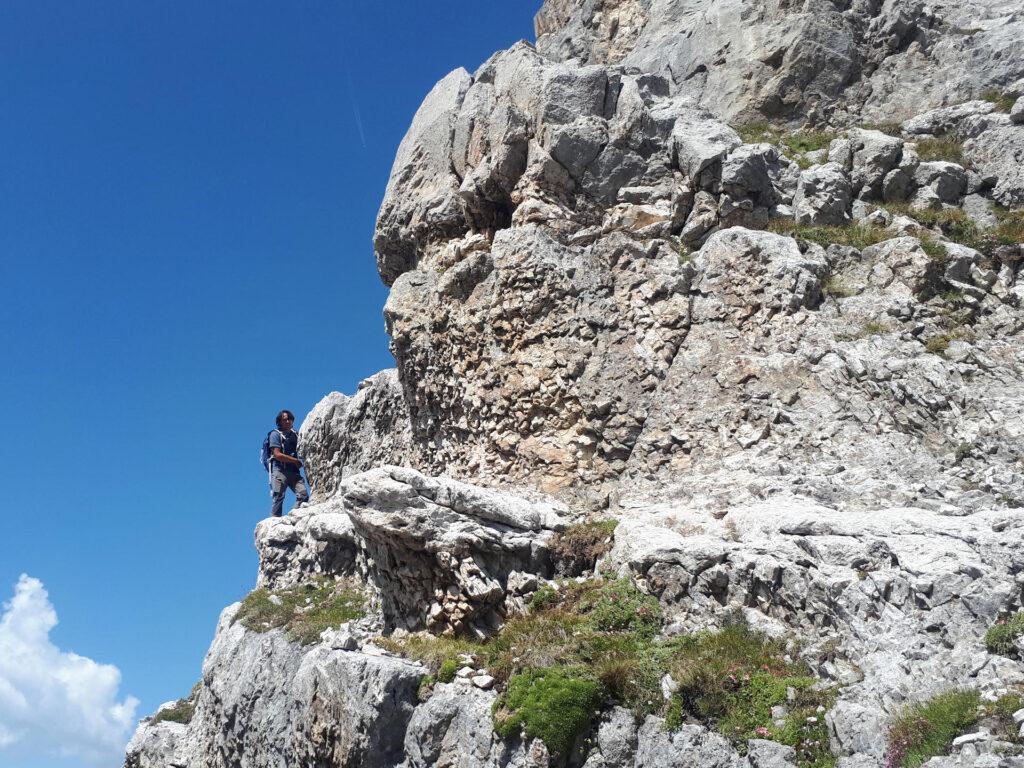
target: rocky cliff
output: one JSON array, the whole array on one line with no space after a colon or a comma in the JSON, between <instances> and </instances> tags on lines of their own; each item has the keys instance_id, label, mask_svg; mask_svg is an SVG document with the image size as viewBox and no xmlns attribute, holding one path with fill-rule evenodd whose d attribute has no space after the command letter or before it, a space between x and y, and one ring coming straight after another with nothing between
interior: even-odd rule
<instances>
[{"instance_id":1,"label":"rocky cliff","mask_svg":"<svg viewBox=\"0 0 1024 768\"><path fill-rule=\"evenodd\" d=\"M378 219L374 246L381 277L392 289L384 311L397 368L365 380L353 397L331 392L308 416L300 434L318 496L312 505L257 527L258 590L224 612L196 690L139 725L125 766L707 766L812 766L1021 765L1024 671L1020 656L1024 507L1024 306L1024 7L1018 2L742 2L735 0L547 0L536 18L538 41L497 53L473 73L456 69L428 94L399 149Z\"/></svg>"}]
</instances>

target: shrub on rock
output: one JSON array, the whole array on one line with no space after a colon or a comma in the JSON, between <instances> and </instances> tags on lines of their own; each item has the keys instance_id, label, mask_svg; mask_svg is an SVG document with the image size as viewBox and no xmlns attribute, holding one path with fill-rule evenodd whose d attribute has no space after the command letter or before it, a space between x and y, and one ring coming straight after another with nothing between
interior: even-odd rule
<instances>
[{"instance_id":1,"label":"shrub on rock","mask_svg":"<svg viewBox=\"0 0 1024 768\"><path fill-rule=\"evenodd\" d=\"M1017 655L1017 649L1016 640L1024 634L1024 613L1018 613L1008 619L999 621L986 632L985 639L985 644L989 652L1006 656Z\"/></svg>"},{"instance_id":2,"label":"shrub on rock","mask_svg":"<svg viewBox=\"0 0 1024 768\"><path fill-rule=\"evenodd\" d=\"M588 729L601 704L600 685L582 670L569 667L552 667L544 669L529 669L510 678L506 693L495 702L494 719L496 733L504 737L513 737L523 733L529 738L540 738L556 761L563 759L568 755L579 736Z\"/></svg>"}]
</instances>

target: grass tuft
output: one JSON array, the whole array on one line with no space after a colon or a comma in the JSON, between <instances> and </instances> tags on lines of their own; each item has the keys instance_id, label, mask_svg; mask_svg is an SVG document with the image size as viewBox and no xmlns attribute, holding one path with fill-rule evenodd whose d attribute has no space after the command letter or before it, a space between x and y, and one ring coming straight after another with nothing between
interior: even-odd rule
<instances>
[{"instance_id":1,"label":"grass tuft","mask_svg":"<svg viewBox=\"0 0 1024 768\"><path fill-rule=\"evenodd\" d=\"M925 345L926 351L931 354L942 355L947 351L950 342L956 337L951 334L946 333L934 336L928 339Z\"/></svg>"},{"instance_id":2,"label":"grass tuft","mask_svg":"<svg viewBox=\"0 0 1024 768\"><path fill-rule=\"evenodd\" d=\"M610 551L615 528L619 525L617 520L604 520L581 523L571 526L555 535L550 548L560 575L575 576L594 568L598 558Z\"/></svg>"},{"instance_id":3,"label":"grass tuft","mask_svg":"<svg viewBox=\"0 0 1024 768\"><path fill-rule=\"evenodd\" d=\"M349 582L318 577L309 582L291 588L273 591L261 588L254 591L245 598L233 621L259 633L282 627L288 639L303 645L315 644L325 629L338 626L345 622L363 617L365 613L365 597L362 591Z\"/></svg>"},{"instance_id":4,"label":"grass tuft","mask_svg":"<svg viewBox=\"0 0 1024 768\"><path fill-rule=\"evenodd\" d=\"M992 103L996 106L997 111L1005 113L1009 113L1014 105L1016 100L1015 98L996 89L988 89L980 94L980 98L985 101Z\"/></svg>"},{"instance_id":5,"label":"grass tuft","mask_svg":"<svg viewBox=\"0 0 1024 768\"><path fill-rule=\"evenodd\" d=\"M976 690L953 690L906 708L891 724L888 736L888 750L886 754L886 768L917 768L932 757L947 754L954 739L975 725L980 718L980 696Z\"/></svg>"},{"instance_id":6,"label":"grass tuft","mask_svg":"<svg viewBox=\"0 0 1024 768\"><path fill-rule=\"evenodd\" d=\"M720 733L739 745L752 738L766 738L795 747L801 766L828 766L834 763L823 713L833 704L835 692L831 689L817 689L815 680L804 665L789 661L784 644L770 639L742 624L727 626L719 632L699 633L683 639L670 662L670 672L678 687L674 696L681 711L705 722L713 722ZM787 713L780 724L772 719L771 709L780 705L786 707Z\"/></svg>"},{"instance_id":7,"label":"grass tuft","mask_svg":"<svg viewBox=\"0 0 1024 768\"><path fill-rule=\"evenodd\" d=\"M895 237L893 233L885 228L859 222L843 226L813 226L797 224L783 219L777 219L769 223L769 231L790 236L796 239L816 243L825 247L835 244L851 246L859 250Z\"/></svg>"},{"instance_id":8,"label":"grass tuft","mask_svg":"<svg viewBox=\"0 0 1024 768\"><path fill-rule=\"evenodd\" d=\"M856 295L857 292L838 276L831 276L823 283L823 293L834 298L847 298Z\"/></svg>"},{"instance_id":9,"label":"grass tuft","mask_svg":"<svg viewBox=\"0 0 1024 768\"><path fill-rule=\"evenodd\" d=\"M782 127L774 125L766 121L754 121L734 127L743 142L748 144L757 143L767 143L784 147L802 168L810 167L811 162L804 156L808 153L826 149L837 136L836 132L808 130L789 131Z\"/></svg>"},{"instance_id":10,"label":"grass tuft","mask_svg":"<svg viewBox=\"0 0 1024 768\"><path fill-rule=\"evenodd\" d=\"M1024 613L1017 613L1008 619L1001 619L987 631L984 639L986 647L990 653L1008 656L1017 656L1016 640L1024 634Z\"/></svg>"},{"instance_id":11,"label":"grass tuft","mask_svg":"<svg viewBox=\"0 0 1024 768\"><path fill-rule=\"evenodd\" d=\"M949 253L943 244L931 237L921 237L919 240L922 249L930 259L940 265L944 265L948 263L949 259Z\"/></svg>"},{"instance_id":12,"label":"grass tuft","mask_svg":"<svg viewBox=\"0 0 1024 768\"><path fill-rule=\"evenodd\" d=\"M976 447L974 443L969 441L965 441L960 443L956 448L955 453L955 462L959 464L970 456L974 451Z\"/></svg>"},{"instance_id":13,"label":"grass tuft","mask_svg":"<svg viewBox=\"0 0 1024 768\"><path fill-rule=\"evenodd\" d=\"M187 724L191 721L197 705L198 695L202 685L201 681L194 685L188 697L180 699L172 706L161 710L153 717L153 724L166 721Z\"/></svg>"},{"instance_id":14,"label":"grass tuft","mask_svg":"<svg viewBox=\"0 0 1024 768\"><path fill-rule=\"evenodd\" d=\"M964 165L963 144L954 136L946 134L936 137L921 139L916 144L917 153L921 160L926 162L939 161L951 162L960 165Z\"/></svg>"},{"instance_id":15,"label":"grass tuft","mask_svg":"<svg viewBox=\"0 0 1024 768\"><path fill-rule=\"evenodd\" d=\"M888 203L884 206L891 214L908 216L926 227L939 230L949 240L977 251L987 257L993 257L1000 246L1013 245L1024 243L1024 211L1012 211L999 207L992 209L997 223L993 230L983 230L961 208L948 208L940 210L913 210L907 203Z\"/></svg>"},{"instance_id":16,"label":"grass tuft","mask_svg":"<svg viewBox=\"0 0 1024 768\"><path fill-rule=\"evenodd\" d=\"M901 137L901 123L896 121L883 121L879 122L867 123L860 126L863 130L875 130L894 137Z\"/></svg>"}]
</instances>

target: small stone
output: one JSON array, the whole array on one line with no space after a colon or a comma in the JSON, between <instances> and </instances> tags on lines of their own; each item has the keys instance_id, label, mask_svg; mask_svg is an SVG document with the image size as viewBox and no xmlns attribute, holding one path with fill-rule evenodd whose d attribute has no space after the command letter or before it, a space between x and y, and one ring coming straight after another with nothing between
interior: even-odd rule
<instances>
[{"instance_id":1,"label":"small stone","mask_svg":"<svg viewBox=\"0 0 1024 768\"><path fill-rule=\"evenodd\" d=\"M980 731L974 733L961 735L953 740L952 745L954 748L968 744L989 740L990 734L984 731Z\"/></svg>"},{"instance_id":2,"label":"small stone","mask_svg":"<svg viewBox=\"0 0 1024 768\"><path fill-rule=\"evenodd\" d=\"M281 597L275 594L271 594L268 599L273 604L277 606L281 606L283 601Z\"/></svg>"},{"instance_id":3,"label":"small stone","mask_svg":"<svg viewBox=\"0 0 1024 768\"><path fill-rule=\"evenodd\" d=\"M471 678L472 684L478 688L484 690L488 690L494 685L494 679L491 675L482 674Z\"/></svg>"},{"instance_id":4,"label":"small stone","mask_svg":"<svg viewBox=\"0 0 1024 768\"><path fill-rule=\"evenodd\" d=\"M1024 708L1020 708L1012 714L1012 718L1015 723L1019 724L1024 723Z\"/></svg>"},{"instance_id":5,"label":"small stone","mask_svg":"<svg viewBox=\"0 0 1024 768\"><path fill-rule=\"evenodd\" d=\"M465 666L456 671L456 676L460 678L469 678L473 676L476 670L470 666Z\"/></svg>"},{"instance_id":6,"label":"small stone","mask_svg":"<svg viewBox=\"0 0 1024 768\"><path fill-rule=\"evenodd\" d=\"M678 690L678 683L672 678L670 674L665 674L661 680L661 689L664 699L667 700Z\"/></svg>"},{"instance_id":7,"label":"small stone","mask_svg":"<svg viewBox=\"0 0 1024 768\"><path fill-rule=\"evenodd\" d=\"M334 650L349 651L358 650L358 642L355 636L346 629L333 630L329 629L321 633L321 638Z\"/></svg>"}]
</instances>

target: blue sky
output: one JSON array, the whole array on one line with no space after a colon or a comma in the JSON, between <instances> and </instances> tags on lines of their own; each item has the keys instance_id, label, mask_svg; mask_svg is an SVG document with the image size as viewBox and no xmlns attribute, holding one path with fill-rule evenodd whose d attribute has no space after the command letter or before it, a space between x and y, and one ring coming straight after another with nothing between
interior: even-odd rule
<instances>
[{"instance_id":1,"label":"blue sky","mask_svg":"<svg viewBox=\"0 0 1024 768\"><path fill-rule=\"evenodd\" d=\"M447 0L443 3L233 0L105 0L93 4L50 0L6 0L0 6L0 256L5 299L0 394L5 413L0 463L8 472L0 553L0 600L11 601L22 573L41 583L21 582L23 611L54 609L59 620L46 640L65 661L69 651L121 670L115 701L137 696L139 716L186 692L197 679L219 610L252 589L256 567L251 530L268 508L266 484L256 460L259 444L278 408L291 407L300 418L329 390L352 391L360 379L392 364L380 312L387 293L374 270L372 229L395 150L417 106L436 80L458 65L472 70L493 52L531 34L538 0L487 3ZM4 703L0 696L0 767L39 768L89 766L83 758L51 759L4 742Z\"/></svg>"}]
</instances>

